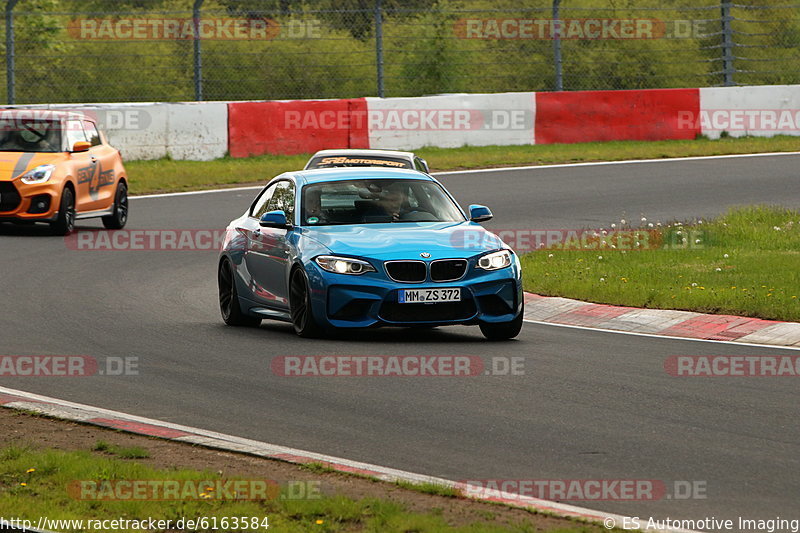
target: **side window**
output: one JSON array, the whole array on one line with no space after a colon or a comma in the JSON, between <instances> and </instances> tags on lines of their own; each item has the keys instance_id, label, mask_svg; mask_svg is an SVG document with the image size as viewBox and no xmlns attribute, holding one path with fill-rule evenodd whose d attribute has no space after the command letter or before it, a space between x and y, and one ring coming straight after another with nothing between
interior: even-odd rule
<instances>
[{"instance_id":1,"label":"side window","mask_svg":"<svg viewBox=\"0 0 800 533\"><path fill-rule=\"evenodd\" d=\"M427 170L419 157L415 157L414 160L414 165L416 170L422 172L427 172Z\"/></svg>"},{"instance_id":2,"label":"side window","mask_svg":"<svg viewBox=\"0 0 800 533\"><path fill-rule=\"evenodd\" d=\"M68 120L66 123L66 130L67 149L71 151L76 142L85 142L87 140L80 120Z\"/></svg>"},{"instance_id":3,"label":"side window","mask_svg":"<svg viewBox=\"0 0 800 533\"><path fill-rule=\"evenodd\" d=\"M93 146L97 146L102 144L102 140L96 126L93 122L88 121L84 121L83 125L88 140Z\"/></svg>"},{"instance_id":4,"label":"side window","mask_svg":"<svg viewBox=\"0 0 800 533\"><path fill-rule=\"evenodd\" d=\"M268 188L258 197L253 206L250 213L250 216L260 219L262 215L268 211L267 207L270 199L271 199L276 188L278 184L274 184Z\"/></svg>"},{"instance_id":5,"label":"side window","mask_svg":"<svg viewBox=\"0 0 800 533\"><path fill-rule=\"evenodd\" d=\"M294 185L288 181L282 181L277 184L277 188L269 203L269 207L267 211L282 210L286 213L287 222L294 223L295 189Z\"/></svg>"}]
</instances>

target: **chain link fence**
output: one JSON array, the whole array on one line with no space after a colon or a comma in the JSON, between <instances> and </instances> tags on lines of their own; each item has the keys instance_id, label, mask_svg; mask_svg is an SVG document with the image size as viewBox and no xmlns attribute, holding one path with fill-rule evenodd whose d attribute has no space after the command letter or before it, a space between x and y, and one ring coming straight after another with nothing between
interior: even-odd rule
<instances>
[{"instance_id":1,"label":"chain link fence","mask_svg":"<svg viewBox=\"0 0 800 533\"><path fill-rule=\"evenodd\" d=\"M670 2L619 0L545 0L533 2L470 0L33 0L0 0L6 6L2 42L5 62L0 85L0 102L18 103L293 99L374 96L415 96L440 93L655 88L800 83L800 5L763 0L761 5L736 4L725 0L677 0Z\"/></svg>"}]
</instances>

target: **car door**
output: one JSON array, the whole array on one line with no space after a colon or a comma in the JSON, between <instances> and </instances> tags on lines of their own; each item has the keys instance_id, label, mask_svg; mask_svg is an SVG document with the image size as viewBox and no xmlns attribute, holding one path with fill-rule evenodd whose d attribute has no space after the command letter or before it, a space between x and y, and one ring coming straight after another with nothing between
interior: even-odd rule
<instances>
[{"instance_id":1,"label":"car door","mask_svg":"<svg viewBox=\"0 0 800 533\"><path fill-rule=\"evenodd\" d=\"M86 139L92 145L89 150L90 160L96 164L95 174L89 188L89 194L92 200L91 210L108 209L114 204L116 190L116 184L118 179L116 166L118 154L114 148L104 143L94 122L85 119L83 123Z\"/></svg>"},{"instance_id":2,"label":"car door","mask_svg":"<svg viewBox=\"0 0 800 533\"><path fill-rule=\"evenodd\" d=\"M75 181L76 191L76 209L78 213L94 210L96 203L91 192L91 188L97 171L97 158L88 151L71 153L70 158L72 166L72 174ZM69 119L65 122L67 149L71 152L76 142L86 142L87 140L83 127L82 121L78 119Z\"/></svg>"},{"instance_id":3,"label":"car door","mask_svg":"<svg viewBox=\"0 0 800 533\"><path fill-rule=\"evenodd\" d=\"M285 180L276 183L269 200L253 213L251 218L257 226L249 235L247 262L248 270L251 274L254 288L254 294L259 301L273 308L288 309L287 270L289 266L289 244L287 238L291 229L262 227L258 223L263 214L270 211L281 210L286 213L287 221L294 223L295 187L291 181Z\"/></svg>"}]
</instances>

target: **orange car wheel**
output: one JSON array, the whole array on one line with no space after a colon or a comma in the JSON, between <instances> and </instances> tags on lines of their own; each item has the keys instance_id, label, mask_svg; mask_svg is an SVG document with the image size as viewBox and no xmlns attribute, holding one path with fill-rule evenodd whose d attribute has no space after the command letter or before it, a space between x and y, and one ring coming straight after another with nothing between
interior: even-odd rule
<instances>
[{"instance_id":1,"label":"orange car wheel","mask_svg":"<svg viewBox=\"0 0 800 533\"><path fill-rule=\"evenodd\" d=\"M75 206L75 201L74 194L71 188L67 187L62 192L59 211L55 222L51 223L51 228L54 234L63 236L68 235L73 231L76 217Z\"/></svg>"}]
</instances>

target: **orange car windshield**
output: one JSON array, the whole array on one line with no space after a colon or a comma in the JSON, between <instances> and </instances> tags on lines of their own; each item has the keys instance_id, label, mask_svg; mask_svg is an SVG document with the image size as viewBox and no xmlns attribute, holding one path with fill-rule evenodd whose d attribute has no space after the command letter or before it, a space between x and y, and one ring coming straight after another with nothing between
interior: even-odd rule
<instances>
[{"instance_id":1,"label":"orange car windshield","mask_svg":"<svg viewBox=\"0 0 800 533\"><path fill-rule=\"evenodd\" d=\"M19 121L9 120L0 125L0 152L62 152L62 131L60 122L49 120L29 120Z\"/></svg>"}]
</instances>

